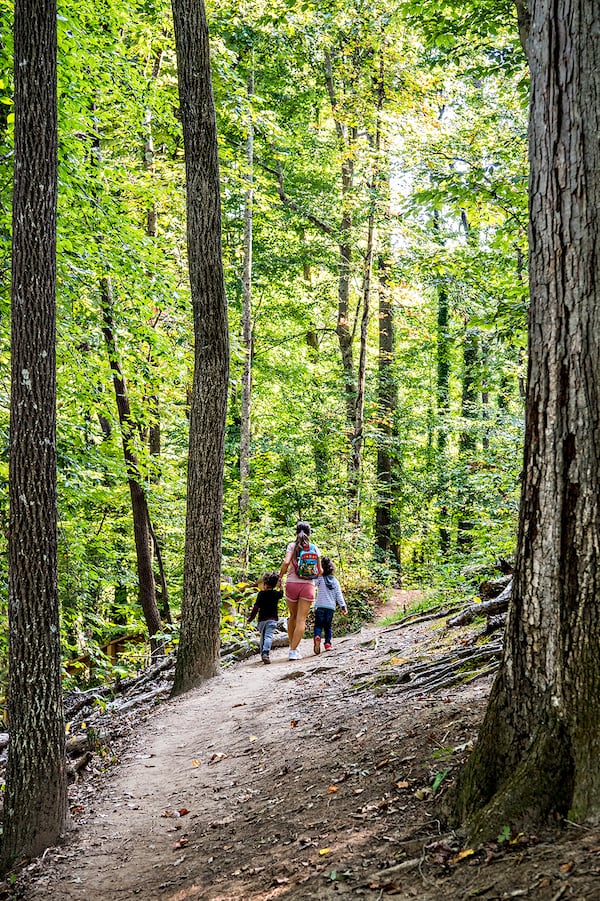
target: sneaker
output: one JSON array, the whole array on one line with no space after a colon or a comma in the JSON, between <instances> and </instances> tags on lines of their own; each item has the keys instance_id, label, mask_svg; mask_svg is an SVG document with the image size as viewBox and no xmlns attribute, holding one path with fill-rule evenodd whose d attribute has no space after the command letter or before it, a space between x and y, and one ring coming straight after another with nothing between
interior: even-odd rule
<instances>
[{"instance_id":1,"label":"sneaker","mask_svg":"<svg viewBox=\"0 0 600 901\"><path fill-rule=\"evenodd\" d=\"M301 654L299 650L297 649L294 650L290 648L288 658L289 656L289 660L297 660L301 659Z\"/></svg>"},{"instance_id":2,"label":"sneaker","mask_svg":"<svg viewBox=\"0 0 600 901\"><path fill-rule=\"evenodd\" d=\"M267 653L263 653L261 656L262 661L266 664L270 664L270 656L268 652Z\"/></svg>"},{"instance_id":3,"label":"sneaker","mask_svg":"<svg viewBox=\"0 0 600 901\"><path fill-rule=\"evenodd\" d=\"M324 646L325 650L331 650L332 648L332 644L327 642L326 642Z\"/></svg>"},{"instance_id":4,"label":"sneaker","mask_svg":"<svg viewBox=\"0 0 600 901\"><path fill-rule=\"evenodd\" d=\"M321 640L320 636L316 636L315 635L313 644L314 652L315 655L319 655L321 649L320 644L321 646Z\"/></svg>"}]
</instances>

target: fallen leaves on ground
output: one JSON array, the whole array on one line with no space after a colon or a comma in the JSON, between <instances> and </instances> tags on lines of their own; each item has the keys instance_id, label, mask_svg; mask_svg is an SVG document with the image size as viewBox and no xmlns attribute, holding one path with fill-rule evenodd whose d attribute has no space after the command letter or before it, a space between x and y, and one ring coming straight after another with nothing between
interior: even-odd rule
<instances>
[{"instance_id":1,"label":"fallen leaves on ground","mask_svg":"<svg viewBox=\"0 0 600 901\"><path fill-rule=\"evenodd\" d=\"M215 752L211 757L210 762L209 760L209 765L214 764L220 762L228 757L229 755L225 753L221 752Z\"/></svg>"}]
</instances>

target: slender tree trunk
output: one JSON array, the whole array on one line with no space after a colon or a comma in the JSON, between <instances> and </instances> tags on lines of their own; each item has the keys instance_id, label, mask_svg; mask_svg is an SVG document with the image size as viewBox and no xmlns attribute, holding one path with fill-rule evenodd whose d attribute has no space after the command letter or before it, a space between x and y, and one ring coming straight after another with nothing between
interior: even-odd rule
<instances>
[{"instance_id":1,"label":"slender tree trunk","mask_svg":"<svg viewBox=\"0 0 600 901\"><path fill-rule=\"evenodd\" d=\"M346 410L346 416L349 427L353 430L356 416L356 400L357 390L353 354L353 333L350 321L350 286L352 251L352 215L349 198L354 182L354 162L346 161L342 167L342 205L343 209L340 227L338 274L338 307L336 331L340 348L344 378L344 386Z\"/></svg>"},{"instance_id":2,"label":"slender tree trunk","mask_svg":"<svg viewBox=\"0 0 600 901\"><path fill-rule=\"evenodd\" d=\"M173 620L170 605L169 594L161 548L158 537L150 519L148 521L149 529L153 544L154 553L158 567L160 586L160 598L157 592L157 599L163 620L167 623L172 624Z\"/></svg>"},{"instance_id":3,"label":"slender tree trunk","mask_svg":"<svg viewBox=\"0 0 600 901\"><path fill-rule=\"evenodd\" d=\"M121 368L115 334L112 285L108 277L101 280L101 299L103 318L103 331L113 378L117 408L121 430L123 449L131 498L139 587L139 597L152 645L153 653L159 649L156 643L152 641L153 637L161 628L161 620L157 604L152 561L152 540L149 514L146 496L142 486L137 456L134 449L135 431L131 413L126 381Z\"/></svg>"},{"instance_id":4,"label":"slender tree trunk","mask_svg":"<svg viewBox=\"0 0 600 901\"><path fill-rule=\"evenodd\" d=\"M595 0L532 0L529 48L532 84L530 107L530 279L529 358L524 465L517 554L502 668L495 682L477 745L460 778L454 799L459 818L469 820L472 837L491 837L504 826L530 831L559 813L579 823L597 822L600 815L600 763L597 751L600 731L600 568L598 564L598 536L600 532L600 286L600 220L592 212L600 207L600 106L598 102L598 60L600 56L600 10Z\"/></svg>"},{"instance_id":5,"label":"slender tree trunk","mask_svg":"<svg viewBox=\"0 0 600 901\"><path fill-rule=\"evenodd\" d=\"M57 173L56 6L53 0L16 0L14 23L15 92L14 99L15 122L13 214L11 351L9 585L9 741L1 855L5 868L16 858L36 856L60 837L68 822L64 719L60 665L60 635L57 578L56 388L55 334Z\"/></svg>"},{"instance_id":6,"label":"slender tree trunk","mask_svg":"<svg viewBox=\"0 0 600 901\"><path fill-rule=\"evenodd\" d=\"M190 445L188 471L188 489L181 630L173 692L177 695L217 673L219 661L220 594L224 445L229 363L228 322L221 247L221 216L216 123L211 81L208 30L203 0L172 0L178 69L179 94L186 163L187 207L187 240L192 308L194 316L195 355L190 415Z\"/></svg>"},{"instance_id":7,"label":"slender tree trunk","mask_svg":"<svg viewBox=\"0 0 600 901\"><path fill-rule=\"evenodd\" d=\"M482 342L481 347L480 375L481 379L481 408L482 430L482 449L485 451L489 450L490 442L489 420L490 418L490 396L488 388L488 367L487 363L490 349L487 342Z\"/></svg>"},{"instance_id":8,"label":"slender tree trunk","mask_svg":"<svg viewBox=\"0 0 600 901\"><path fill-rule=\"evenodd\" d=\"M367 359L368 328L370 316L372 272L375 243L375 211L372 207L368 221L367 245L364 269L362 299L362 314L360 332L360 340L354 427L352 442L350 464L350 485L351 519L357 526L360 522L360 483L362 452L364 441L364 414Z\"/></svg>"},{"instance_id":9,"label":"slender tree trunk","mask_svg":"<svg viewBox=\"0 0 600 901\"><path fill-rule=\"evenodd\" d=\"M367 228L367 238L363 277L362 304L363 311L361 321L359 358L357 378L355 420L350 466L351 483L349 488L354 494L351 510L352 518L357 525L360 521L360 480L362 453L364 442L364 414L367 361L368 329L370 313L372 274L376 243L376 218L381 197L383 184L388 184L381 174L381 118L385 96L385 45L380 50L380 62L377 86L377 98L374 136L370 136L372 159L371 175L368 189L370 204Z\"/></svg>"},{"instance_id":10,"label":"slender tree trunk","mask_svg":"<svg viewBox=\"0 0 600 901\"><path fill-rule=\"evenodd\" d=\"M378 260L379 327L378 390L378 403L379 437L377 449L377 479L378 485L376 510L375 537L380 559L388 560L393 549L391 528L392 520L393 484L392 457L391 448L398 402L397 387L393 369L394 353L394 320L389 285L389 265L388 261L391 257L391 249L388 237Z\"/></svg>"},{"instance_id":11,"label":"slender tree trunk","mask_svg":"<svg viewBox=\"0 0 600 901\"><path fill-rule=\"evenodd\" d=\"M353 331L350 321L350 286L352 255L353 222L351 193L354 186L354 151L357 135L356 126L348 126L341 121L330 53L325 53L325 79L328 92L339 145L342 152L341 179L341 216L338 241L339 249L338 276L338 309L336 329L342 361L347 422L351 436L354 430L356 414L357 385L353 357ZM353 480L352 459L350 463L349 482L351 487Z\"/></svg>"},{"instance_id":12,"label":"slender tree trunk","mask_svg":"<svg viewBox=\"0 0 600 901\"><path fill-rule=\"evenodd\" d=\"M437 468L438 527L440 553L444 559L449 556L451 547L451 522L452 516L450 498L450 484L447 446L450 430L450 372L451 368L450 305L447 276L442 274L436 286L437 300L437 372L436 395L437 428L435 434L437 446L436 464ZM433 229L436 240L443 247L444 241L441 232L440 216L437 209L434 213Z\"/></svg>"},{"instance_id":13,"label":"slender tree trunk","mask_svg":"<svg viewBox=\"0 0 600 901\"><path fill-rule=\"evenodd\" d=\"M449 297L446 284L442 281L438 286L437 291L438 308L437 315L437 465L438 472L437 479L438 484L437 488L439 508L439 539L440 551L443 557L449 556L451 541L449 519L449 486L447 444L449 426L450 404L450 347L449 324Z\"/></svg>"},{"instance_id":14,"label":"slender tree trunk","mask_svg":"<svg viewBox=\"0 0 600 901\"><path fill-rule=\"evenodd\" d=\"M251 434L251 407L253 343L252 326L252 259L254 190L253 179L254 153L254 130L251 108L254 92L254 76L252 72L248 79L247 94L250 107L246 145L246 189L244 201L244 242L242 288L242 344L244 355L242 378L240 436L240 490L239 511L240 533L240 562L244 573L248 572L249 562L250 520L249 509Z\"/></svg>"},{"instance_id":15,"label":"slender tree trunk","mask_svg":"<svg viewBox=\"0 0 600 901\"><path fill-rule=\"evenodd\" d=\"M160 402L157 393L152 393L149 402L151 413L150 424L148 430L148 444L151 455L158 461L161 451ZM152 112L149 108L145 111L143 124L146 136L144 146L144 169L153 176L155 167L155 152L152 128ZM147 223L146 233L149 239L156 239L158 232L158 213L156 204L152 203L147 210ZM158 78L162 57L162 51L156 54L153 69L153 79ZM151 369L154 362L151 351L148 361ZM150 283L154 282L154 273L149 273ZM157 313L156 322L161 317Z\"/></svg>"},{"instance_id":16,"label":"slender tree trunk","mask_svg":"<svg viewBox=\"0 0 600 901\"><path fill-rule=\"evenodd\" d=\"M389 562L392 555L397 565L401 567L401 548L399 534L396 540L392 540L392 512L394 475L393 460L397 460L397 453L392 454L392 447L398 403L398 392L394 369L394 321L389 282L389 261L392 257L390 232L388 227L383 236L383 246L378 258L378 289L379 293L378 326L378 403L379 437L377 445L377 496L375 514L375 543L378 552L375 556L383 562ZM386 211L385 219L391 222L390 205L390 178L389 161L382 134L382 116L386 95L386 45L384 40L380 51L379 68L377 84L377 115L375 148L377 156L377 167L373 184L375 203Z\"/></svg>"},{"instance_id":17,"label":"slender tree trunk","mask_svg":"<svg viewBox=\"0 0 600 901\"><path fill-rule=\"evenodd\" d=\"M473 512L469 474L477 444L474 424L477 417L477 410L480 346L478 330L467 326L463 347L463 364L461 410L462 425L459 437L459 455L463 471L463 483L459 492L460 498L459 518L457 525L457 545L464 550L472 544Z\"/></svg>"},{"instance_id":18,"label":"slender tree trunk","mask_svg":"<svg viewBox=\"0 0 600 901\"><path fill-rule=\"evenodd\" d=\"M160 399L155 389L147 400L150 410L150 423L147 436L149 452L153 462L151 477L152 482L158 482L160 478L160 459L162 446L160 412ZM166 623L173 623L170 605L168 588L164 563L159 540L148 512L148 527L152 539L151 554L153 550L158 570L158 580L160 592L157 588L157 581L155 578L155 592L162 617ZM144 149L144 167L153 179L155 171L155 150L152 126L152 111L149 106L144 115L145 144ZM155 201L147 208L147 227L146 231L148 238L155 239L158 234L158 211ZM159 48L155 53L152 65L151 81L155 83L160 73L163 57L163 50ZM151 350L147 361L151 370L155 362ZM160 320L160 311L157 311L153 321L156 326ZM149 273L151 284L155 279L154 273Z\"/></svg>"}]
</instances>

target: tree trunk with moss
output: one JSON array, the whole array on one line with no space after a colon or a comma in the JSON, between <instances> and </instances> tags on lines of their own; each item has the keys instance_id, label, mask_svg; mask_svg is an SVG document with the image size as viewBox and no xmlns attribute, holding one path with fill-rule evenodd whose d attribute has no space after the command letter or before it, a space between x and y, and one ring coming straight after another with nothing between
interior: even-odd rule
<instances>
[{"instance_id":1,"label":"tree trunk with moss","mask_svg":"<svg viewBox=\"0 0 600 901\"><path fill-rule=\"evenodd\" d=\"M459 779L454 800L456 813L470 824L471 837L492 837L506 825L519 829L535 828L559 814L580 822L597 820L600 813L600 761L597 754L600 729L600 576L598 542L600 531L600 288L600 225L595 212L600 204L600 112L597 63L600 58L600 9L595 0L571 0L556 4L546 0L532 0L529 51L532 80L530 123L530 276L529 368L523 485L513 597L508 619L503 666L494 686L477 745Z\"/></svg>"}]
</instances>

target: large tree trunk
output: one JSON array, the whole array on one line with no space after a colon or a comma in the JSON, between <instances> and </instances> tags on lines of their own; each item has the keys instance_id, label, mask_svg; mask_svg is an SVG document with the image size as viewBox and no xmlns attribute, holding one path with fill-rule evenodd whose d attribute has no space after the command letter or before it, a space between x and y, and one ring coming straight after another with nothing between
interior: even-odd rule
<instances>
[{"instance_id":1,"label":"large tree trunk","mask_svg":"<svg viewBox=\"0 0 600 901\"><path fill-rule=\"evenodd\" d=\"M461 776L456 795L457 813L470 821L473 835L492 836L503 825L530 829L557 812L578 822L597 821L600 814L600 761L597 753L600 730L600 630L598 538L600 531L600 284L600 223L595 211L600 207L600 105L598 101L598 60L600 56L600 11L596 0L535 0L531 5L530 61L532 80L530 127L530 283L529 364L523 487L512 603L509 612L503 666L495 684L476 748Z\"/></svg>"},{"instance_id":2,"label":"large tree trunk","mask_svg":"<svg viewBox=\"0 0 600 901\"><path fill-rule=\"evenodd\" d=\"M179 93L185 152L187 195L187 241L192 305L194 317L195 354L190 416L190 433L187 510L181 630L173 692L178 694L216 674L219 665L220 593L224 444L229 362L228 326L221 243L221 217L216 124L211 82L208 31L203 0L172 0L178 69Z\"/></svg>"},{"instance_id":3,"label":"large tree trunk","mask_svg":"<svg viewBox=\"0 0 600 901\"><path fill-rule=\"evenodd\" d=\"M10 446L9 603L9 745L5 792L2 857L5 867L17 857L34 857L56 841L66 827L68 814L65 757L65 733L60 666L60 638L57 572L56 414L55 333L57 171L56 4L51 0L16 0L14 28L15 77L15 153L13 211Z\"/></svg>"}]
</instances>

